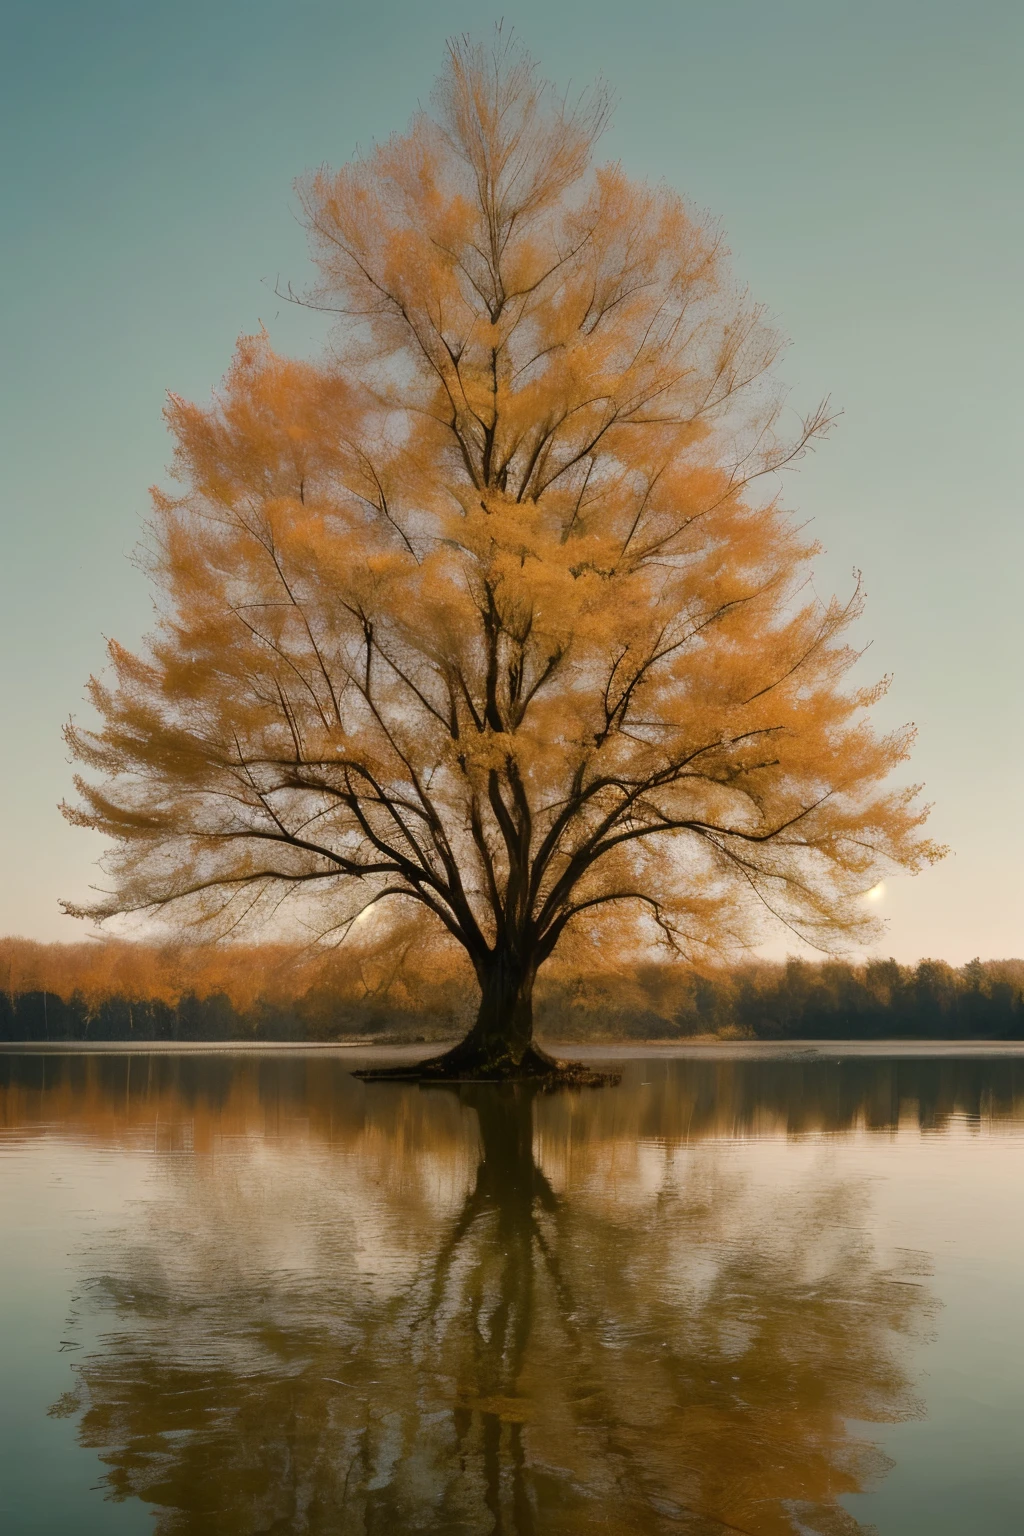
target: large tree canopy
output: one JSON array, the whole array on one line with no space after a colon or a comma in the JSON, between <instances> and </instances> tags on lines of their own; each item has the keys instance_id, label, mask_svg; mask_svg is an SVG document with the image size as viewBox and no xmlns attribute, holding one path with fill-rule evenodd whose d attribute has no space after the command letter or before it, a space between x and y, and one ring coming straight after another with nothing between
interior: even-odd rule
<instances>
[{"instance_id":1,"label":"large tree canopy","mask_svg":"<svg viewBox=\"0 0 1024 1536\"><path fill-rule=\"evenodd\" d=\"M719 231L672 192L629 181L619 167L591 164L607 105L600 92L568 105L513 46L492 50L453 45L431 117L336 173L322 170L299 183L320 280L307 300L337 314L332 343L319 363L280 358L263 335L243 340L221 392L208 407L170 399L180 497L155 494L153 574L162 602L160 626L142 656L111 645L112 679L90 683L101 726L68 731L73 751L92 770L69 817L114 838L113 887L93 916L192 903L231 921L262 919L293 895L337 936L371 905L411 901L468 954L484 994L479 1021L459 1062L516 1068L530 1049L532 978L566 934L626 952L660 941L690 951L754 936L767 913L818 944L869 922L860 894L889 866L915 869L934 855L913 790L884 788L912 733L878 736L864 717L885 686L855 688L846 677L856 655L843 636L861 600L818 602L807 581L812 547L776 500L774 476L828 426L822 409L783 441L776 336L730 275Z\"/></svg>"}]
</instances>

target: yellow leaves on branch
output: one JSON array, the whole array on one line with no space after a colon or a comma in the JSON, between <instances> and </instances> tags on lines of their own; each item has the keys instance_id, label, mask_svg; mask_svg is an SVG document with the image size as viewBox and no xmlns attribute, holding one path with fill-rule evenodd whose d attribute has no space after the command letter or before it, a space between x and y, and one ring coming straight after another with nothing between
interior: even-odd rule
<instances>
[{"instance_id":1,"label":"yellow leaves on branch","mask_svg":"<svg viewBox=\"0 0 1024 1536\"><path fill-rule=\"evenodd\" d=\"M184 903L226 929L268 918L291 895L306 927L341 934L371 905L411 903L480 968L501 949L535 970L567 934L611 957L663 943L691 953L747 942L778 920L820 945L871 922L857 895L888 866L914 870L941 853L920 835L924 814L911 793L883 786L908 749L907 733L880 738L864 717L883 689L849 685L855 653L845 638L862 598L819 604L806 583L812 547L764 485L829 427L821 408L790 441L780 437L779 339L731 277L719 229L671 191L630 182L619 167L592 165L608 102L599 91L570 107L521 52L454 45L430 116L337 173L322 169L299 184L320 280L308 300L337 318L329 351L316 363L277 356L265 334L243 339L220 392L206 407L170 397L178 496L154 493L151 562L162 618L144 658L111 647L112 681L90 685L101 726L68 732L72 747L93 774L72 817L112 836L111 887L96 915Z\"/></svg>"}]
</instances>

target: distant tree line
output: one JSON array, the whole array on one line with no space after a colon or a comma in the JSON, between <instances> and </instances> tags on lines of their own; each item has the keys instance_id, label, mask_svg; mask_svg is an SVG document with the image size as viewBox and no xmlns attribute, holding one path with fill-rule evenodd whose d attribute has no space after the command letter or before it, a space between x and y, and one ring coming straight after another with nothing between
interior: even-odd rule
<instances>
[{"instance_id":1,"label":"distant tree line","mask_svg":"<svg viewBox=\"0 0 1024 1536\"><path fill-rule=\"evenodd\" d=\"M469 993L456 956L447 966L418 947L414 930L377 944L317 957L288 945L191 947L122 942L48 946L19 939L0 939L0 1041L322 1041L338 1039L440 1040L464 1028ZM703 974L664 964L551 976L538 997L538 1026L549 1039L677 1039L703 1035L768 1039L1024 1039L1024 960L973 961L959 969L930 958L908 967L891 960L817 963L792 959L783 963L752 962Z\"/></svg>"},{"instance_id":2,"label":"distant tree line","mask_svg":"<svg viewBox=\"0 0 1024 1536\"><path fill-rule=\"evenodd\" d=\"M762 1039L811 1038L904 1038L909 1039L1024 1038L1024 961L972 962L958 969L938 960L924 959L915 966L904 966L891 959L856 965L841 962L811 963L792 959L776 967L741 968L710 979L696 978L692 984L690 1009L679 1020L690 1032L736 1028Z\"/></svg>"},{"instance_id":3,"label":"distant tree line","mask_svg":"<svg viewBox=\"0 0 1024 1536\"><path fill-rule=\"evenodd\" d=\"M0 1041L295 1041L377 1037L438 1039L451 1036L464 1026L467 997L466 979L457 964L442 965L419 949L416 923L325 954L296 944L193 945L112 940L71 944L43 944L15 937L0 939Z\"/></svg>"},{"instance_id":4,"label":"distant tree line","mask_svg":"<svg viewBox=\"0 0 1024 1536\"><path fill-rule=\"evenodd\" d=\"M390 1033L405 1039L421 1034L424 1039L437 1037L437 1021L422 1022L405 1010L341 1005L330 1010L330 999L319 994L298 997L291 1006L275 1000L258 999L247 1006L238 1005L222 991L201 997L189 991L172 1002L114 996L92 1003L76 992L66 999L55 993L37 990L0 996L0 1041L122 1041L126 1042L297 1041L369 1036Z\"/></svg>"}]
</instances>

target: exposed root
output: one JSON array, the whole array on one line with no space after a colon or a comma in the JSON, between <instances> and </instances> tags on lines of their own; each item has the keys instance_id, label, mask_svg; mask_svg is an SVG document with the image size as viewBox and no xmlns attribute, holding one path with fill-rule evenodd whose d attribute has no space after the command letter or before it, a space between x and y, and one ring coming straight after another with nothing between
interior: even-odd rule
<instances>
[{"instance_id":1,"label":"exposed root","mask_svg":"<svg viewBox=\"0 0 1024 1536\"><path fill-rule=\"evenodd\" d=\"M475 1049L467 1049L467 1042L462 1042L443 1054L417 1063L357 1070L353 1075L365 1081L396 1081L430 1083L530 1082L543 1091L566 1087L612 1086L620 1081L620 1073L596 1071L580 1062L556 1059L532 1044L517 1063L509 1054L483 1059Z\"/></svg>"}]
</instances>

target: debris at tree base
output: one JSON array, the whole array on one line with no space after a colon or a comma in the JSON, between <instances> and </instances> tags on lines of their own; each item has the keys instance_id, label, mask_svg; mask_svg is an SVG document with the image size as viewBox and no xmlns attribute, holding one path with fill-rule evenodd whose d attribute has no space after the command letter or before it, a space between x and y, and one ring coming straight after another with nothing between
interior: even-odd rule
<instances>
[{"instance_id":1,"label":"debris at tree base","mask_svg":"<svg viewBox=\"0 0 1024 1536\"><path fill-rule=\"evenodd\" d=\"M518 1062L508 1056L491 1059L469 1059L459 1045L453 1050L417 1063L360 1069L353 1074L364 1081L393 1081L431 1083L529 1083L544 1091L559 1088L613 1086L621 1081L621 1073L593 1069L578 1061L556 1059L531 1045Z\"/></svg>"}]
</instances>

